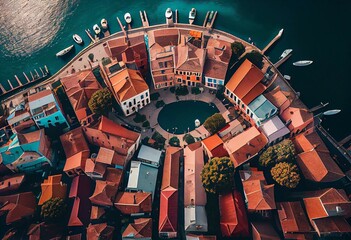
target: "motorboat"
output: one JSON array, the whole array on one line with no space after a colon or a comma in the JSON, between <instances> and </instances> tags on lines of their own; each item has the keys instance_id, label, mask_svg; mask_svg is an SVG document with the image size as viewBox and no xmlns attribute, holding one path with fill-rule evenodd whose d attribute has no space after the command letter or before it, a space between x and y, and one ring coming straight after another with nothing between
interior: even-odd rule
<instances>
[{"instance_id":1,"label":"motorboat","mask_svg":"<svg viewBox=\"0 0 351 240\"><path fill-rule=\"evenodd\" d=\"M189 24L192 24L194 22L196 15L196 9L194 8L193 7L189 13Z\"/></svg>"},{"instance_id":2,"label":"motorboat","mask_svg":"<svg viewBox=\"0 0 351 240\"><path fill-rule=\"evenodd\" d=\"M284 50L280 57L280 59L282 59L289 55L293 50L291 49L288 49Z\"/></svg>"},{"instance_id":3,"label":"motorboat","mask_svg":"<svg viewBox=\"0 0 351 240\"><path fill-rule=\"evenodd\" d=\"M108 30L108 25L107 20L103 18L101 21L101 27L106 30L107 28Z\"/></svg>"},{"instance_id":4,"label":"motorboat","mask_svg":"<svg viewBox=\"0 0 351 240\"><path fill-rule=\"evenodd\" d=\"M171 8L167 8L166 12L165 13L165 17L168 19L172 18L172 12Z\"/></svg>"},{"instance_id":5,"label":"motorboat","mask_svg":"<svg viewBox=\"0 0 351 240\"><path fill-rule=\"evenodd\" d=\"M313 63L313 61L309 60L303 60L295 62L292 64L295 66L307 66Z\"/></svg>"},{"instance_id":6,"label":"motorboat","mask_svg":"<svg viewBox=\"0 0 351 240\"><path fill-rule=\"evenodd\" d=\"M78 34L74 34L73 36L73 40L78 44L80 45L83 44L83 40L82 39Z\"/></svg>"},{"instance_id":7,"label":"motorboat","mask_svg":"<svg viewBox=\"0 0 351 240\"><path fill-rule=\"evenodd\" d=\"M130 13L125 13L124 18L126 23L129 24L132 22L132 18Z\"/></svg>"},{"instance_id":8,"label":"motorboat","mask_svg":"<svg viewBox=\"0 0 351 240\"><path fill-rule=\"evenodd\" d=\"M210 23L211 22L214 15L214 11L211 11L209 17L208 16L208 21L206 22Z\"/></svg>"},{"instance_id":9,"label":"motorboat","mask_svg":"<svg viewBox=\"0 0 351 240\"><path fill-rule=\"evenodd\" d=\"M93 29L96 35L99 35L101 31L100 27L96 24L93 26Z\"/></svg>"},{"instance_id":10,"label":"motorboat","mask_svg":"<svg viewBox=\"0 0 351 240\"><path fill-rule=\"evenodd\" d=\"M55 55L58 57L59 57L63 56L69 52L74 48L74 45L72 45L60 51Z\"/></svg>"},{"instance_id":11,"label":"motorboat","mask_svg":"<svg viewBox=\"0 0 351 240\"><path fill-rule=\"evenodd\" d=\"M284 75L284 78L289 81L291 80L291 76L287 75Z\"/></svg>"}]
</instances>

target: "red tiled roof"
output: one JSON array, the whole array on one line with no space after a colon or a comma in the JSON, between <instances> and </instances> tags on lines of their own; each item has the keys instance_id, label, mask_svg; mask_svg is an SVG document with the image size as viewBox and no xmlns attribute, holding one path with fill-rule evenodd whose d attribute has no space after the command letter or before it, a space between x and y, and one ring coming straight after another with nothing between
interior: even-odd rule
<instances>
[{"instance_id":1,"label":"red tiled roof","mask_svg":"<svg viewBox=\"0 0 351 240\"><path fill-rule=\"evenodd\" d=\"M113 238L113 233L115 229L113 226L106 225L108 224L106 223L101 223L99 224L93 224L95 225L90 224L87 229L87 240L98 240L102 239L107 240L112 240Z\"/></svg>"},{"instance_id":2,"label":"red tiled roof","mask_svg":"<svg viewBox=\"0 0 351 240\"><path fill-rule=\"evenodd\" d=\"M90 219L93 220L97 220L101 218L105 213L105 209L102 207L96 206L92 206L91 211Z\"/></svg>"},{"instance_id":3,"label":"red tiled roof","mask_svg":"<svg viewBox=\"0 0 351 240\"><path fill-rule=\"evenodd\" d=\"M102 116L101 119L98 129L99 130L103 132L108 133L113 135L118 136L135 141L139 138L140 134L137 133L133 131L127 129L116 123L104 116Z\"/></svg>"},{"instance_id":4,"label":"red tiled roof","mask_svg":"<svg viewBox=\"0 0 351 240\"><path fill-rule=\"evenodd\" d=\"M89 198L89 197L91 194L91 188L92 182L90 178L88 176L84 175L79 175L75 177L74 177L72 181L69 194L69 198L71 198L78 197L83 199L85 198Z\"/></svg>"},{"instance_id":5,"label":"red tiled roof","mask_svg":"<svg viewBox=\"0 0 351 240\"><path fill-rule=\"evenodd\" d=\"M64 226L59 225L55 224L47 224L44 222L36 224L31 224L28 229L27 235L29 236L29 240L35 240L48 239L52 240L57 239L62 239L64 230Z\"/></svg>"},{"instance_id":6,"label":"red tiled roof","mask_svg":"<svg viewBox=\"0 0 351 240\"><path fill-rule=\"evenodd\" d=\"M246 198L247 198L248 206L248 211L269 210L276 209L274 190L274 184L268 185L266 185L263 181L257 180L248 180L250 181L245 181L243 182L243 186Z\"/></svg>"},{"instance_id":7,"label":"red tiled roof","mask_svg":"<svg viewBox=\"0 0 351 240\"><path fill-rule=\"evenodd\" d=\"M247 59L246 59L237 70L226 85L226 88L232 92L239 98L247 105L259 95L263 93L266 88L261 82L264 77L264 75L260 69L258 68Z\"/></svg>"},{"instance_id":8,"label":"red tiled roof","mask_svg":"<svg viewBox=\"0 0 351 240\"><path fill-rule=\"evenodd\" d=\"M311 222L313 226L317 232L319 236L324 235L328 235L338 233L350 233L351 231L351 227L344 217L328 217L326 218L315 219L311 221Z\"/></svg>"},{"instance_id":9,"label":"red tiled roof","mask_svg":"<svg viewBox=\"0 0 351 240\"><path fill-rule=\"evenodd\" d=\"M114 199L118 189L118 186L114 183L98 180L96 182L95 190L92 196L89 198L93 204L104 206L112 206L113 202Z\"/></svg>"},{"instance_id":10,"label":"red tiled roof","mask_svg":"<svg viewBox=\"0 0 351 240\"><path fill-rule=\"evenodd\" d=\"M45 137L44 129L40 129L40 130L35 131L23 134L18 133L17 135L19 142L21 145L35 142L39 141L44 135Z\"/></svg>"},{"instance_id":11,"label":"red tiled roof","mask_svg":"<svg viewBox=\"0 0 351 240\"><path fill-rule=\"evenodd\" d=\"M265 177L263 171L259 171L255 170L256 171L246 170L240 170L239 173L241 180L244 181L259 180L265 182Z\"/></svg>"},{"instance_id":12,"label":"red tiled roof","mask_svg":"<svg viewBox=\"0 0 351 240\"><path fill-rule=\"evenodd\" d=\"M151 193L135 192L137 193L125 192L118 192L114 204L115 207L123 213L121 214L129 214L147 212L151 212L152 208L152 197Z\"/></svg>"},{"instance_id":13,"label":"red tiled roof","mask_svg":"<svg viewBox=\"0 0 351 240\"><path fill-rule=\"evenodd\" d=\"M217 239L216 236L206 235L199 235L187 234L186 237L187 240L215 240Z\"/></svg>"},{"instance_id":14,"label":"red tiled roof","mask_svg":"<svg viewBox=\"0 0 351 240\"><path fill-rule=\"evenodd\" d=\"M168 147L166 150L166 156L165 156L163 172L162 183L161 190L162 190L168 187L171 187L175 189L178 189L179 174L179 164L180 158L182 154L182 150L181 148L173 147Z\"/></svg>"},{"instance_id":15,"label":"red tiled roof","mask_svg":"<svg viewBox=\"0 0 351 240\"><path fill-rule=\"evenodd\" d=\"M63 171L69 171L77 168L82 170L85 169L85 165L88 158L89 158L90 152L89 150L85 151L82 151L67 158L65 164Z\"/></svg>"},{"instance_id":16,"label":"red tiled roof","mask_svg":"<svg viewBox=\"0 0 351 240\"><path fill-rule=\"evenodd\" d=\"M248 220L246 214L246 208L243 199L238 191L234 191L233 193L229 193L219 196L220 220L220 226L223 237L230 237L245 238L249 237L249 231Z\"/></svg>"},{"instance_id":17,"label":"red tiled roof","mask_svg":"<svg viewBox=\"0 0 351 240\"><path fill-rule=\"evenodd\" d=\"M68 158L80 152L85 151L89 151L89 148L86 140L85 139L81 126L64 134L60 136L60 138L63 148L65 152L66 158Z\"/></svg>"},{"instance_id":18,"label":"red tiled roof","mask_svg":"<svg viewBox=\"0 0 351 240\"><path fill-rule=\"evenodd\" d=\"M201 141L207 150L211 152L213 158L214 157L223 157L228 156L228 152L224 149L223 144L224 144L221 138L216 134L213 135Z\"/></svg>"},{"instance_id":19,"label":"red tiled roof","mask_svg":"<svg viewBox=\"0 0 351 240\"><path fill-rule=\"evenodd\" d=\"M267 221L261 221L251 221L252 233L252 239L255 240L279 240L281 239L278 234L273 227L272 224Z\"/></svg>"},{"instance_id":20,"label":"red tiled roof","mask_svg":"<svg viewBox=\"0 0 351 240\"><path fill-rule=\"evenodd\" d=\"M162 190L161 192L160 201L159 222L158 228L159 232L177 232L178 222L178 190L171 187L167 187L167 188Z\"/></svg>"},{"instance_id":21,"label":"red tiled roof","mask_svg":"<svg viewBox=\"0 0 351 240\"><path fill-rule=\"evenodd\" d=\"M68 224L69 227L75 227L86 226L89 224L90 220L91 203L89 199L87 198L83 198L75 197Z\"/></svg>"},{"instance_id":22,"label":"red tiled roof","mask_svg":"<svg viewBox=\"0 0 351 240\"><path fill-rule=\"evenodd\" d=\"M307 152L312 150L315 149L322 152L329 152L328 148L326 146L322 140L319 136L317 132L311 132L309 133L303 133L296 136L293 140L297 153Z\"/></svg>"},{"instance_id":23,"label":"red tiled roof","mask_svg":"<svg viewBox=\"0 0 351 240\"><path fill-rule=\"evenodd\" d=\"M14 175L6 176L0 182L0 194L2 195L9 192L18 190L24 181L25 179L25 174L18 174ZM4 176L3 175L0 170L0 175ZM4 168L8 169L7 167ZM1 165L3 165L2 163Z\"/></svg>"},{"instance_id":24,"label":"red tiled roof","mask_svg":"<svg viewBox=\"0 0 351 240\"><path fill-rule=\"evenodd\" d=\"M62 183L61 180L62 174L57 174L59 175L53 175L48 177L48 179L44 181L41 185L41 195L39 200L38 205L42 205L43 204L47 201L53 198L62 198L62 199L66 198L67 192L67 185Z\"/></svg>"},{"instance_id":25,"label":"red tiled roof","mask_svg":"<svg viewBox=\"0 0 351 240\"><path fill-rule=\"evenodd\" d=\"M47 90L40 91L34 94L28 96L28 102L32 102L42 98L44 97L52 94L52 91L49 89L45 89Z\"/></svg>"},{"instance_id":26,"label":"red tiled roof","mask_svg":"<svg viewBox=\"0 0 351 240\"><path fill-rule=\"evenodd\" d=\"M309 125L309 124L313 123L313 113L310 112L306 109L294 107L289 107L281 114L281 118L286 122L291 121L291 122L288 126L288 127L290 131L294 131L296 129L304 128L304 127Z\"/></svg>"},{"instance_id":27,"label":"red tiled roof","mask_svg":"<svg viewBox=\"0 0 351 240\"><path fill-rule=\"evenodd\" d=\"M134 220L134 223L130 223L124 231L122 235L124 237L133 237L134 239L143 238L151 238L152 236L152 219L150 218L140 218Z\"/></svg>"}]
</instances>

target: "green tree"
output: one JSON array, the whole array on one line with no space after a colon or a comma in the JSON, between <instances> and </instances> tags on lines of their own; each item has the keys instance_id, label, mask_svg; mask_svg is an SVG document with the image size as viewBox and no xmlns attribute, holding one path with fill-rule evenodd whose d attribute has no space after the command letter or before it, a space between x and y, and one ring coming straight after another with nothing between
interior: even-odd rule
<instances>
[{"instance_id":1,"label":"green tree","mask_svg":"<svg viewBox=\"0 0 351 240\"><path fill-rule=\"evenodd\" d=\"M281 163L278 163L272 168L270 172L272 176L273 180L274 180L280 185L289 188L296 188L300 181L300 177L299 170L296 164L284 162L279 162Z\"/></svg>"},{"instance_id":2,"label":"green tree","mask_svg":"<svg viewBox=\"0 0 351 240\"><path fill-rule=\"evenodd\" d=\"M106 115L111 111L112 107L112 95L110 91L106 88L105 88L95 92L90 99L88 103L88 105L91 111L94 113L107 116Z\"/></svg>"},{"instance_id":3,"label":"green tree","mask_svg":"<svg viewBox=\"0 0 351 240\"><path fill-rule=\"evenodd\" d=\"M212 158L208 163L206 163L201 173L201 177L202 183L204 187L207 192L216 194L217 193L223 192L227 190L229 191L232 189L234 181L233 177L234 175L234 166L231 160L227 157L217 158Z\"/></svg>"},{"instance_id":4,"label":"green tree","mask_svg":"<svg viewBox=\"0 0 351 240\"><path fill-rule=\"evenodd\" d=\"M194 137L190 134L186 134L183 136L183 140L188 144L194 143L195 141Z\"/></svg>"},{"instance_id":5,"label":"green tree","mask_svg":"<svg viewBox=\"0 0 351 240\"><path fill-rule=\"evenodd\" d=\"M287 139L275 145L271 146L264 151L260 156L259 159L259 163L261 166L268 167L273 166L275 163L284 161L287 162L293 162L296 158L296 151L293 143L291 140Z\"/></svg>"},{"instance_id":6,"label":"green tree","mask_svg":"<svg viewBox=\"0 0 351 240\"><path fill-rule=\"evenodd\" d=\"M107 58L104 57L104 59L103 57L101 61L103 66L105 66L111 63L112 62L110 58L109 57Z\"/></svg>"},{"instance_id":7,"label":"green tree","mask_svg":"<svg viewBox=\"0 0 351 240\"><path fill-rule=\"evenodd\" d=\"M169 140L169 143L171 146L178 147L180 146L180 139L179 141L178 137L175 136L173 137Z\"/></svg>"},{"instance_id":8,"label":"green tree","mask_svg":"<svg viewBox=\"0 0 351 240\"><path fill-rule=\"evenodd\" d=\"M215 114L206 119L206 120L204 123L204 127L212 134L213 134L217 132L221 129L226 125L226 122L222 115L219 113L215 113Z\"/></svg>"},{"instance_id":9,"label":"green tree","mask_svg":"<svg viewBox=\"0 0 351 240\"><path fill-rule=\"evenodd\" d=\"M237 60L245 51L245 47L241 42L237 41L235 41L235 42L231 44L231 46L233 54L234 59Z\"/></svg>"},{"instance_id":10,"label":"green tree","mask_svg":"<svg viewBox=\"0 0 351 240\"><path fill-rule=\"evenodd\" d=\"M60 198L52 198L44 203L42 206L41 211L41 216L45 222L54 222L62 220L66 216L67 210L67 204L66 204L64 199Z\"/></svg>"},{"instance_id":11,"label":"green tree","mask_svg":"<svg viewBox=\"0 0 351 240\"><path fill-rule=\"evenodd\" d=\"M255 50L251 51L251 52L246 54L245 57L245 58L249 60L260 69L262 69L263 65L263 55L257 51Z\"/></svg>"},{"instance_id":12,"label":"green tree","mask_svg":"<svg viewBox=\"0 0 351 240\"><path fill-rule=\"evenodd\" d=\"M94 60L94 54L92 53L91 52L88 56L88 57L92 63Z\"/></svg>"}]
</instances>

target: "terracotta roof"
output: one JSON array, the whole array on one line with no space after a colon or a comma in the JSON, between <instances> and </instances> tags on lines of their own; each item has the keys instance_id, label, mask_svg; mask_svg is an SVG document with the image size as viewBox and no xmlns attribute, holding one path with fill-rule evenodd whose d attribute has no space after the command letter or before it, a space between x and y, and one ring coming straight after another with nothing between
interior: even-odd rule
<instances>
[{"instance_id":1,"label":"terracotta roof","mask_svg":"<svg viewBox=\"0 0 351 240\"><path fill-rule=\"evenodd\" d=\"M309 112L307 109L292 107L288 107L281 115L281 117L285 122L290 121L292 122L288 125L289 130L292 131L295 129L301 128L301 127L309 124L313 122L313 113Z\"/></svg>"},{"instance_id":2,"label":"terracotta roof","mask_svg":"<svg viewBox=\"0 0 351 240\"><path fill-rule=\"evenodd\" d=\"M312 132L310 133L303 133L296 136L293 140L295 147L297 153L307 152L315 149L321 152L329 152L328 148L326 146L322 140L319 136L317 132Z\"/></svg>"},{"instance_id":3,"label":"terracotta roof","mask_svg":"<svg viewBox=\"0 0 351 240\"><path fill-rule=\"evenodd\" d=\"M129 214L147 212L151 212L152 208L152 197L151 193L135 192L137 193L127 192L118 192L116 198L114 202L114 206L124 214Z\"/></svg>"},{"instance_id":4,"label":"terracotta roof","mask_svg":"<svg viewBox=\"0 0 351 240\"><path fill-rule=\"evenodd\" d=\"M247 206L249 211L268 210L276 209L275 199L274 188L274 184L268 185L266 185L263 181L257 180L249 180L243 182L243 186L245 194L248 204Z\"/></svg>"},{"instance_id":5,"label":"terracotta roof","mask_svg":"<svg viewBox=\"0 0 351 240\"><path fill-rule=\"evenodd\" d=\"M204 235L199 235L187 234L186 236L186 240L215 240L217 239L216 236Z\"/></svg>"},{"instance_id":6,"label":"terracotta roof","mask_svg":"<svg viewBox=\"0 0 351 240\"><path fill-rule=\"evenodd\" d=\"M62 174L57 174L59 175L53 175L48 177L48 179L44 181L41 185L41 195L39 200L38 205L42 205L43 204L47 201L53 198L60 198L65 199L67 194L67 185L62 183L61 180Z\"/></svg>"},{"instance_id":7,"label":"terracotta roof","mask_svg":"<svg viewBox=\"0 0 351 240\"><path fill-rule=\"evenodd\" d=\"M280 223L283 233L286 238L294 238L299 236L303 239L307 233L307 236L311 234L313 230L309 223L308 219L304 211L301 203L297 201L298 202L281 202L277 203L277 206Z\"/></svg>"},{"instance_id":8,"label":"terracotta roof","mask_svg":"<svg viewBox=\"0 0 351 240\"><path fill-rule=\"evenodd\" d=\"M98 90L102 89L99 83L96 79L92 71L90 70L84 70L61 78L61 82L63 85L70 102L76 114L79 121L87 117L91 112L88 106L88 102L93 94Z\"/></svg>"},{"instance_id":9,"label":"terracotta roof","mask_svg":"<svg viewBox=\"0 0 351 240\"><path fill-rule=\"evenodd\" d=\"M80 152L85 151L89 151L89 148L84 136L83 133L81 126L64 134L60 136L60 138L63 148L65 152L66 158L68 158Z\"/></svg>"},{"instance_id":10,"label":"terracotta roof","mask_svg":"<svg viewBox=\"0 0 351 240\"><path fill-rule=\"evenodd\" d=\"M210 59L222 62L228 64L231 58L232 53L231 44L229 42L218 39L212 37L208 40L206 48L207 50L207 58Z\"/></svg>"},{"instance_id":11,"label":"terracotta roof","mask_svg":"<svg viewBox=\"0 0 351 240\"><path fill-rule=\"evenodd\" d=\"M57 239L62 239L64 230L62 226L55 224L47 224L44 222L36 224L31 224L28 229L27 235L29 236L29 240L33 240L50 239L50 240Z\"/></svg>"},{"instance_id":12,"label":"terracotta roof","mask_svg":"<svg viewBox=\"0 0 351 240\"><path fill-rule=\"evenodd\" d=\"M28 96L28 102L32 102L42 98L49 95L52 95L52 91L49 89L45 89L47 90L40 91L34 94Z\"/></svg>"},{"instance_id":13,"label":"terracotta roof","mask_svg":"<svg viewBox=\"0 0 351 240\"><path fill-rule=\"evenodd\" d=\"M206 150L207 150L211 153L212 157L223 157L228 156L228 152L224 149L223 144L224 144L221 138L216 134L213 135L203 140L202 141L203 144Z\"/></svg>"},{"instance_id":14,"label":"terracotta roof","mask_svg":"<svg viewBox=\"0 0 351 240\"><path fill-rule=\"evenodd\" d=\"M37 205L36 203L36 199L33 193L31 192L23 192L25 193L21 193L7 196L0 196L0 215L5 214L7 213L6 218L6 224L10 224L17 221L21 220L23 218L31 216L34 214Z\"/></svg>"},{"instance_id":15,"label":"terracotta roof","mask_svg":"<svg viewBox=\"0 0 351 240\"><path fill-rule=\"evenodd\" d=\"M98 125L98 130L107 133L117 136L135 141L140 137L140 134L133 131L127 129L116 123L104 116L102 116L100 122L99 127Z\"/></svg>"},{"instance_id":16,"label":"terracotta roof","mask_svg":"<svg viewBox=\"0 0 351 240\"><path fill-rule=\"evenodd\" d=\"M317 232L319 236L325 235L329 235L334 234L332 235L336 236L336 233L350 233L351 231L351 227L344 217L326 217L328 218L323 218L311 220L312 225L315 229Z\"/></svg>"},{"instance_id":17,"label":"terracotta roof","mask_svg":"<svg viewBox=\"0 0 351 240\"><path fill-rule=\"evenodd\" d=\"M246 209L245 204L241 196L240 192L234 191L233 193L229 193L225 194L219 196L220 221L221 232L223 237L228 237L245 238L249 237L249 232L248 219L246 213Z\"/></svg>"},{"instance_id":18,"label":"terracotta roof","mask_svg":"<svg viewBox=\"0 0 351 240\"><path fill-rule=\"evenodd\" d=\"M262 71L253 64L247 59L246 59L237 70L226 85L226 88L232 92L239 98L247 105L259 95L263 93L266 88L261 82L264 77Z\"/></svg>"},{"instance_id":19,"label":"terracotta roof","mask_svg":"<svg viewBox=\"0 0 351 240\"><path fill-rule=\"evenodd\" d=\"M206 59L205 65L204 68L204 76L206 77L218 79L225 80L226 75L228 66L228 64L210 59Z\"/></svg>"},{"instance_id":20,"label":"terracotta roof","mask_svg":"<svg viewBox=\"0 0 351 240\"><path fill-rule=\"evenodd\" d=\"M0 194L2 195L9 192L18 190L24 181L25 179L25 174L18 174L14 175L6 176L0 182ZM0 175L4 175L1 172L0 170ZM4 168L8 169L7 167ZM1 165L3 165L2 163Z\"/></svg>"},{"instance_id":21,"label":"terracotta roof","mask_svg":"<svg viewBox=\"0 0 351 240\"><path fill-rule=\"evenodd\" d=\"M158 228L159 232L175 232L176 234L178 227L178 190L171 187L168 187L162 190L161 189L160 201L159 222Z\"/></svg>"},{"instance_id":22,"label":"terracotta roof","mask_svg":"<svg viewBox=\"0 0 351 240\"><path fill-rule=\"evenodd\" d=\"M176 70L181 71L199 72L202 74L205 61L206 51L205 49L198 48L190 43L185 43L185 40L182 39L182 43L178 45L175 49L175 54Z\"/></svg>"},{"instance_id":23,"label":"terracotta roof","mask_svg":"<svg viewBox=\"0 0 351 240\"><path fill-rule=\"evenodd\" d=\"M89 158L90 152L89 150L85 151L82 151L68 158L67 157L63 171L70 171L70 170L78 168L84 170L85 168L85 164L87 159Z\"/></svg>"},{"instance_id":24,"label":"terracotta roof","mask_svg":"<svg viewBox=\"0 0 351 240\"><path fill-rule=\"evenodd\" d=\"M78 197L83 199L87 198L91 195L92 189L91 190L92 185L92 181L91 180L88 176L84 175L79 175L75 177L74 177L72 181L69 194L69 198L71 198Z\"/></svg>"},{"instance_id":25,"label":"terracotta roof","mask_svg":"<svg viewBox=\"0 0 351 240\"><path fill-rule=\"evenodd\" d=\"M252 239L255 240L279 240L281 239L276 231L273 227L272 224L266 221L261 221L251 221L252 233Z\"/></svg>"},{"instance_id":26,"label":"terracotta roof","mask_svg":"<svg viewBox=\"0 0 351 240\"><path fill-rule=\"evenodd\" d=\"M112 206L113 204L114 199L118 189L118 186L114 183L98 180L96 182L95 190L92 196L89 198L93 204L99 205L102 206Z\"/></svg>"},{"instance_id":27,"label":"terracotta roof","mask_svg":"<svg viewBox=\"0 0 351 240\"><path fill-rule=\"evenodd\" d=\"M268 142L268 140L263 133L261 133L254 125L252 127L237 135L224 144L224 145L228 152L232 161L233 161L235 167L240 166L262 150Z\"/></svg>"},{"instance_id":28,"label":"terracotta roof","mask_svg":"<svg viewBox=\"0 0 351 240\"><path fill-rule=\"evenodd\" d=\"M105 213L105 209L102 207L96 206L92 206L91 211L90 219L93 220L97 220L101 218Z\"/></svg>"},{"instance_id":29,"label":"terracotta roof","mask_svg":"<svg viewBox=\"0 0 351 240\"><path fill-rule=\"evenodd\" d=\"M125 158L121 156L116 152L113 150L102 147L101 147L95 160L96 163L103 163L107 165L117 165L124 166L125 160Z\"/></svg>"},{"instance_id":30,"label":"terracotta roof","mask_svg":"<svg viewBox=\"0 0 351 240\"><path fill-rule=\"evenodd\" d=\"M90 220L91 203L89 199L85 198L75 197L74 200L68 224L69 227L77 227L86 226L89 224Z\"/></svg>"},{"instance_id":31,"label":"terracotta roof","mask_svg":"<svg viewBox=\"0 0 351 240\"><path fill-rule=\"evenodd\" d=\"M17 135L19 142L21 145L36 142L38 141L45 135L44 130L45 129L41 129L39 130L23 134L18 133Z\"/></svg>"},{"instance_id":32,"label":"terracotta roof","mask_svg":"<svg viewBox=\"0 0 351 240\"><path fill-rule=\"evenodd\" d=\"M78 234L70 235L66 237L66 240L82 240L83 238L82 234L80 233Z\"/></svg>"},{"instance_id":33,"label":"terracotta roof","mask_svg":"<svg viewBox=\"0 0 351 240\"><path fill-rule=\"evenodd\" d=\"M87 229L87 240L98 240L102 239L107 240L112 240L113 238L113 233L115 229L113 226L106 225L108 224L106 223L101 223L99 224L93 224L95 225L90 224Z\"/></svg>"},{"instance_id":34,"label":"terracotta roof","mask_svg":"<svg viewBox=\"0 0 351 240\"><path fill-rule=\"evenodd\" d=\"M149 32L151 33L149 37L150 41L150 48L155 42L159 45L163 47L171 45L177 45L179 40L179 30L177 29L172 29L166 28L168 29L161 29Z\"/></svg>"},{"instance_id":35,"label":"terracotta roof","mask_svg":"<svg viewBox=\"0 0 351 240\"><path fill-rule=\"evenodd\" d=\"M166 156L165 156L163 172L161 190L162 190L168 187L171 187L175 189L178 189L179 176L179 167L180 157L181 157L183 153L181 148L173 147L167 147L166 152Z\"/></svg>"},{"instance_id":36,"label":"terracotta roof","mask_svg":"<svg viewBox=\"0 0 351 240\"><path fill-rule=\"evenodd\" d=\"M241 181L245 181L258 180L265 182L265 177L263 171L259 171L255 170L256 171L246 170L239 170L239 174L241 179Z\"/></svg>"},{"instance_id":37,"label":"terracotta roof","mask_svg":"<svg viewBox=\"0 0 351 240\"><path fill-rule=\"evenodd\" d=\"M112 183L118 188L120 185L122 181L124 171L121 169L109 167L106 168L105 177L105 181L108 182Z\"/></svg>"},{"instance_id":38,"label":"terracotta roof","mask_svg":"<svg viewBox=\"0 0 351 240\"><path fill-rule=\"evenodd\" d=\"M289 99L287 95L285 95L283 91L282 92L279 86L278 86L271 90L271 91L264 94L265 97L274 105L281 110L279 111L282 112L288 107L289 107L292 101L293 100Z\"/></svg>"},{"instance_id":39,"label":"terracotta roof","mask_svg":"<svg viewBox=\"0 0 351 240\"><path fill-rule=\"evenodd\" d=\"M202 206L206 205L207 200L205 190L202 184L200 174L204 166L204 157L203 148L201 145L201 141L193 144L188 145L184 150L184 206L194 205L198 205Z\"/></svg>"},{"instance_id":40,"label":"terracotta roof","mask_svg":"<svg viewBox=\"0 0 351 240\"><path fill-rule=\"evenodd\" d=\"M122 237L133 237L134 239L143 238L150 238L151 240L152 234L152 219L150 218L140 218L134 220L134 223L130 223L124 231L122 235Z\"/></svg>"}]
</instances>

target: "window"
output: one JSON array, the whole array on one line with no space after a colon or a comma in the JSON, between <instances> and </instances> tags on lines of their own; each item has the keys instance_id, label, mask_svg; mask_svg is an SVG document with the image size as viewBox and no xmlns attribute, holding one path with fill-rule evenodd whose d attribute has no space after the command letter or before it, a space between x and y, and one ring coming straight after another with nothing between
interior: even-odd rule
<instances>
[{"instance_id":1,"label":"window","mask_svg":"<svg viewBox=\"0 0 351 240\"><path fill-rule=\"evenodd\" d=\"M210 78L209 77L207 81L210 83L212 83L212 79ZM227 92L228 94L228 90L227 88Z\"/></svg>"},{"instance_id":2,"label":"window","mask_svg":"<svg viewBox=\"0 0 351 240\"><path fill-rule=\"evenodd\" d=\"M167 62L165 62L164 65L165 68L167 68Z\"/></svg>"},{"instance_id":3,"label":"window","mask_svg":"<svg viewBox=\"0 0 351 240\"><path fill-rule=\"evenodd\" d=\"M234 97L234 101L236 102L237 101L237 97L235 95Z\"/></svg>"},{"instance_id":4,"label":"window","mask_svg":"<svg viewBox=\"0 0 351 240\"><path fill-rule=\"evenodd\" d=\"M159 67L162 68L164 67L163 62L159 62Z\"/></svg>"},{"instance_id":5,"label":"window","mask_svg":"<svg viewBox=\"0 0 351 240\"><path fill-rule=\"evenodd\" d=\"M146 92L146 97L148 97L148 92Z\"/></svg>"},{"instance_id":6,"label":"window","mask_svg":"<svg viewBox=\"0 0 351 240\"><path fill-rule=\"evenodd\" d=\"M133 102L135 106L136 103L136 99L134 97Z\"/></svg>"},{"instance_id":7,"label":"window","mask_svg":"<svg viewBox=\"0 0 351 240\"><path fill-rule=\"evenodd\" d=\"M129 107L133 106L132 105L132 102L129 102Z\"/></svg>"},{"instance_id":8,"label":"window","mask_svg":"<svg viewBox=\"0 0 351 240\"><path fill-rule=\"evenodd\" d=\"M167 76L165 75L162 76L162 77L165 82L167 80Z\"/></svg>"},{"instance_id":9,"label":"window","mask_svg":"<svg viewBox=\"0 0 351 240\"><path fill-rule=\"evenodd\" d=\"M246 114L249 114L249 111L251 110L247 109L246 112Z\"/></svg>"},{"instance_id":10,"label":"window","mask_svg":"<svg viewBox=\"0 0 351 240\"><path fill-rule=\"evenodd\" d=\"M161 74L164 74L165 72L165 70L161 70Z\"/></svg>"},{"instance_id":11,"label":"window","mask_svg":"<svg viewBox=\"0 0 351 240\"><path fill-rule=\"evenodd\" d=\"M139 98L144 99L144 95L140 95L142 96Z\"/></svg>"}]
</instances>

